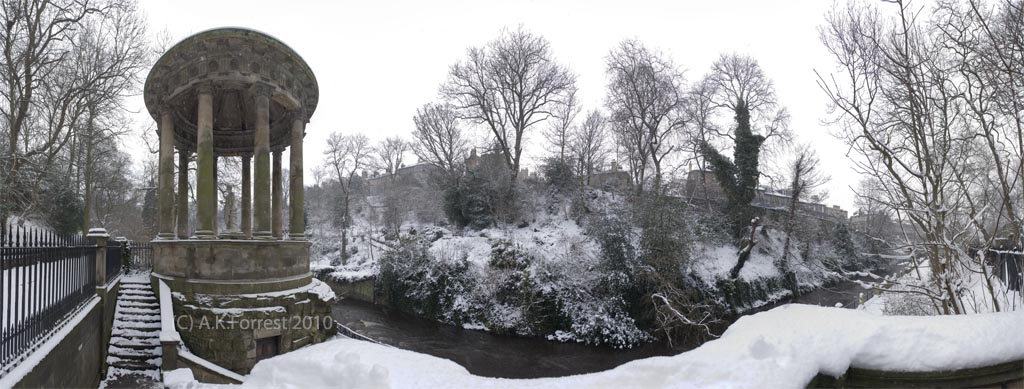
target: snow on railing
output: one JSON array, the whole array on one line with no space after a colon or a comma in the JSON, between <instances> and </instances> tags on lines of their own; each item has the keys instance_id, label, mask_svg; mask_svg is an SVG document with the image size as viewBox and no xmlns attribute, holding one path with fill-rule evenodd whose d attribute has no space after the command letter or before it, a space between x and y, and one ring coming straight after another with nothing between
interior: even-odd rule
<instances>
[{"instance_id":1,"label":"snow on railing","mask_svg":"<svg viewBox=\"0 0 1024 389\"><path fill-rule=\"evenodd\" d=\"M160 279L159 284L159 298L161 326L160 337L161 343L172 342L176 345L181 342L181 338L175 327L173 313L171 295L171 291L164 281Z\"/></svg>"}]
</instances>

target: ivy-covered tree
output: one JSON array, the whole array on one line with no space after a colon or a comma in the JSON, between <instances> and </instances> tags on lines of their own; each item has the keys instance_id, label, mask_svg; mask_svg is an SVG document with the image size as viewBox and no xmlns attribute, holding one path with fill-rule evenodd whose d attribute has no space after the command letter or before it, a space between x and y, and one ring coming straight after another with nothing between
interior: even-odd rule
<instances>
[{"instance_id":1,"label":"ivy-covered tree","mask_svg":"<svg viewBox=\"0 0 1024 389\"><path fill-rule=\"evenodd\" d=\"M740 237L745 229L749 224L754 214L751 204L755 197L760 173L758 169L760 149L766 138L752 132L750 124L750 114L745 101L739 99L734 110L737 125L734 132L735 146L732 160L722 154L713 146L705 142L701 147L701 153L713 172L727 199L724 207L735 237Z\"/></svg>"},{"instance_id":2,"label":"ivy-covered tree","mask_svg":"<svg viewBox=\"0 0 1024 389\"><path fill-rule=\"evenodd\" d=\"M734 111L737 124L734 134L734 157L731 161L711 145L704 142L701 147L702 154L715 175L727 199L724 212L729 217L729 223L736 238L741 238L748 223L751 229L749 238L743 238L740 243L740 250L737 263L730 272L730 277L735 279L750 255L751 251L756 243L755 234L758 223L751 204L755 197L760 173L758 169L760 150L766 138L752 132L750 124L750 115L747 104L744 100L738 99Z\"/></svg>"}]
</instances>

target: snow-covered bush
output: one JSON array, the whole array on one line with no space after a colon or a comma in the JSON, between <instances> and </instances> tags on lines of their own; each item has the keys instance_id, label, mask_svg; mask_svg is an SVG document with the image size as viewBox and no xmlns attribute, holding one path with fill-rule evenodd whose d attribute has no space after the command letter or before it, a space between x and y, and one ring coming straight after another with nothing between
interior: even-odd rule
<instances>
[{"instance_id":1,"label":"snow-covered bush","mask_svg":"<svg viewBox=\"0 0 1024 389\"><path fill-rule=\"evenodd\" d=\"M472 304L467 304L466 300L473 288L473 280L468 273L469 263L464 256L460 257L437 259L430 253L428 244L419 238L401 237L397 247L384 253L380 259L380 271L377 281L386 299L392 306L402 310L451 323L458 324L470 319Z\"/></svg>"},{"instance_id":2,"label":"snow-covered bush","mask_svg":"<svg viewBox=\"0 0 1024 389\"><path fill-rule=\"evenodd\" d=\"M502 195L489 179L480 174L470 172L447 187L444 192L444 208L445 214L450 222L460 227L470 227L476 229L482 229L491 226L495 221L496 207L501 199Z\"/></svg>"}]
</instances>

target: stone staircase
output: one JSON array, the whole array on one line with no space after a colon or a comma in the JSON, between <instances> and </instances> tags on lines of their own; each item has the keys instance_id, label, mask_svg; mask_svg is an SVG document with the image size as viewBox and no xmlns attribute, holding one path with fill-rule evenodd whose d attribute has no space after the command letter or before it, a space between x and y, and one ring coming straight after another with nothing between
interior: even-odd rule
<instances>
[{"instance_id":1,"label":"stone staircase","mask_svg":"<svg viewBox=\"0 0 1024 389\"><path fill-rule=\"evenodd\" d=\"M129 277L122 278L118 295L107 359L108 368L106 376L99 388L131 388L162 387L160 374L161 358L161 351L159 339L160 327L160 310L158 300L152 290L147 277Z\"/></svg>"}]
</instances>

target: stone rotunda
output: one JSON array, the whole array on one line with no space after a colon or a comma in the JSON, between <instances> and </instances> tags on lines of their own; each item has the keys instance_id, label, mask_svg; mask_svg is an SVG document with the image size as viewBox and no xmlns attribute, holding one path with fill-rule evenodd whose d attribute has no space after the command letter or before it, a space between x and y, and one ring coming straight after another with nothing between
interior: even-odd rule
<instances>
[{"instance_id":1,"label":"stone rotunda","mask_svg":"<svg viewBox=\"0 0 1024 389\"><path fill-rule=\"evenodd\" d=\"M304 235L303 141L305 126L319 101L316 77L302 58L288 46L269 35L243 28L221 28L195 34L174 45L154 64L143 89L146 106L159 127L159 235L154 241L153 281L163 280L174 293L174 312L178 329L186 345L193 353L237 372L247 372L260 359L324 339L334 331L328 303L319 297L323 286L310 275L309 244ZM223 156L241 159L241 230L218 232L218 183L217 160ZM282 154L287 150L289 161L289 218L287 234L283 233ZM194 152L196 161L195 196L195 233L189 232L189 163ZM176 175L174 152L178 152Z\"/></svg>"}]
</instances>

